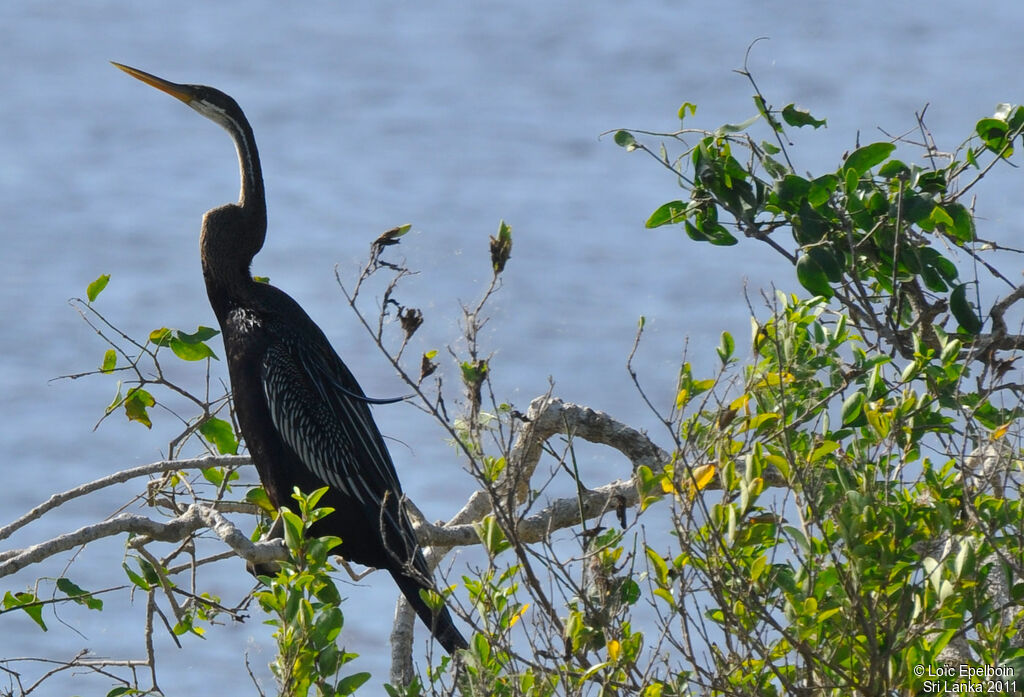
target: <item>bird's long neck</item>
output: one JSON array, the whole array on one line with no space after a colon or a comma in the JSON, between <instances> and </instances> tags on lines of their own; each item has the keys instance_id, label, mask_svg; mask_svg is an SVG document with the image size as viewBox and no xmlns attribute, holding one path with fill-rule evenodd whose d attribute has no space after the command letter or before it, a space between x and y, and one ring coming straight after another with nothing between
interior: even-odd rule
<instances>
[{"instance_id":1,"label":"bird's long neck","mask_svg":"<svg viewBox=\"0 0 1024 697\"><path fill-rule=\"evenodd\" d=\"M239 155L239 169L242 179L242 187L239 193L239 206L244 211L255 221L261 221L264 235L266 231L266 195L263 190L263 173L259 163L259 152L256 148L256 139L253 135L253 130L247 121L238 124L238 130L228 129Z\"/></svg>"},{"instance_id":2,"label":"bird's long neck","mask_svg":"<svg viewBox=\"0 0 1024 697\"><path fill-rule=\"evenodd\" d=\"M229 204L208 211L204 218L201 239L201 257L209 295L216 308L220 300L244 297L254 282L251 276L250 267L253 258L261 249L265 239L267 223L266 203L259 156L252 130L245 118L239 114L226 116L218 120L231 135L238 153L241 183L238 204Z\"/></svg>"},{"instance_id":3,"label":"bird's long neck","mask_svg":"<svg viewBox=\"0 0 1024 697\"><path fill-rule=\"evenodd\" d=\"M226 126L234 141L239 161L241 183L238 206L255 221L260 221L264 236L266 225L266 209L265 194L259 155L252 129L248 122L244 118L240 121L231 118ZM259 245L262 246L262 238Z\"/></svg>"}]
</instances>

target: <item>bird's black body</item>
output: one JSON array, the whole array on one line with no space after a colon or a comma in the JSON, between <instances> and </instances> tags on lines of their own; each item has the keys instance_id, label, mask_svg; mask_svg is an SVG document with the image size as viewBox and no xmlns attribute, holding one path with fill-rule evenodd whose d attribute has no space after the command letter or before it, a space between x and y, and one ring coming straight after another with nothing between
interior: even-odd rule
<instances>
[{"instance_id":1,"label":"bird's black body","mask_svg":"<svg viewBox=\"0 0 1024 697\"><path fill-rule=\"evenodd\" d=\"M267 495L276 507L289 505L294 486L307 493L327 485L329 489L318 505L335 508L333 513L318 521L311 532L316 535L336 535L343 541L336 551L351 562L388 570L417 613L448 653L467 646L446 609L433 614L418 593L432 586L431 576L403 506L402 490L391 459L360 386L316 324L289 295L270 285L252 280L250 262L263 245L267 222L264 192L258 154L250 125L234 99L211 87L173 84L138 70L117 65L130 74L178 98L230 131L238 150L242 182L239 202L215 208L204 215L201 238L201 259L209 300L221 327L237 419Z\"/></svg>"}]
</instances>

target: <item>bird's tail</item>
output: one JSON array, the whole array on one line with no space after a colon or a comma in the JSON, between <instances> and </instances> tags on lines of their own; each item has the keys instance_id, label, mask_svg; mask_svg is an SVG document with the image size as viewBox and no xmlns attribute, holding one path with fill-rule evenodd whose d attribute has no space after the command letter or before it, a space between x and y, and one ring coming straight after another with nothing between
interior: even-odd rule
<instances>
[{"instance_id":1,"label":"bird's tail","mask_svg":"<svg viewBox=\"0 0 1024 697\"><path fill-rule=\"evenodd\" d=\"M421 598L419 591L428 588L421 579L409 575L401 570L389 569L390 572L399 588L423 623L428 627L434 637L449 654L454 654L455 650L468 648L468 644L453 622L451 615L447 607L442 607L436 614Z\"/></svg>"}]
</instances>

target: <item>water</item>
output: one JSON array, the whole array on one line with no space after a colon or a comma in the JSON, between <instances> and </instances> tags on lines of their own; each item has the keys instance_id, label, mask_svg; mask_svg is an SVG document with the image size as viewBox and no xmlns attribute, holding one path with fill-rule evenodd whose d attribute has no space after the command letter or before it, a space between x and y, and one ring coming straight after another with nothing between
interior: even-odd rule
<instances>
[{"instance_id":1,"label":"water","mask_svg":"<svg viewBox=\"0 0 1024 697\"><path fill-rule=\"evenodd\" d=\"M3 306L0 437L8 464L0 501L3 523L60 489L161 457L174 424L158 422L152 432L115 419L91 431L115 387L104 379L50 382L53 377L97 366L104 347L65 303L102 272L114 277L99 307L132 335L158 327L213 324L199 277L196 238L201 212L237 196L237 172L231 144L224 133L174 101L113 70L106 61L119 60L177 81L213 84L235 95L255 126L267 182L271 231L254 269L291 293L317 319L372 394L395 395L403 389L347 311L332 277L335 263L350 279L374 236L397 223L414 223L401 249L420 274L407 285L402 301L422 307L427 317L417 349L442 348L457 335L458 302L473 302L488 278L487 238L504 218L515 230L513 257L485 334L500 397L522 409L554 379L556 395L604 409L635 425L656 428L623 369L638 316L647 315L649 331L638 362L642 379L657 398L667 399L685 336L695 364L707 368L720 330L748 333L743 286L792 285L791 275L759 247L713 250L687 242L677 230L644 231L642 223L653 208L678 195L672 179L639 153L627 154L600 133L620 127L672 130L682 101L700 104L695 124L710 127L751 115L750 86L734 72L753 38L770 36L752 50L750 66L770 101L800 104L830 121L827 134L796 134L802 168L830 167L854 141L880 138L876 125L898 133L915 127L914 113L930 102L927 119L941 147L949 148L1000 101L1019 101L1020 30L1024 8L1017 3L854 3L618 3L599 0L546 6L508 3L346 4L220 3L156 10L145 4L8 3L0 7L0 209L4 214L0 285ZM170 694L250 693L242 653L259 672L269 657L268 630L254 619L175 649L162 634L164 689ZM63 610L69 628L51 617L46 635L22 615L0 615L0 657L41 655L61 660L86 647L103 656L141 656L141 607L139 603L93 615ZM407 406L376 410L383 431L409 444L393 448L405 487L432 519L450 516L472 489L435 427ZM372 580L349 591L347 642L378 680L385 676L384 646L394 594L389 583ZM1015 173L982 189L983 234L1011 244L1019 237ZM11 540L27 545L108 515L134 490L124 487L105 498L70 507ZM92 551L68 571L80 584L96 589L118 583L122 544L118 540ZM246 594L250 581L236 565L224 565L214 584L229 604ZM101 693L108 683L61 675L46 693ZM24 588L39 574L59 574L65 560L0 582L0 590ZM598 450L592 471L626 477L623 462ZM29 682L46 667L18 664Z\"/></svg>"}]
</instances>

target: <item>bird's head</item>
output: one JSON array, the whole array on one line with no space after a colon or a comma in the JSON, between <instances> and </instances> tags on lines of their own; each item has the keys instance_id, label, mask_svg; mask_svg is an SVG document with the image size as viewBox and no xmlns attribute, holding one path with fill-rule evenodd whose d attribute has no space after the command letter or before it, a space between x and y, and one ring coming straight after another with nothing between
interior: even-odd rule
<instances>
[{"instance_id":1,"label":"bird's head","mask_svg":"<svg viewBox=\"0 0 1024 697\"><path fill-rule=\"evenodd\" d=\"M168 81L138 69L112 61L113 65L135 78L180 100L202 115L219 124L230 132L234 133L240 131L240 120L244 119L241 109L233 98L218 89L203 85L181 84Z\"/></svg>"},{"instance_id":2,"label":"bird's head","mask_svg":"<svg viewBox=\"0 0 1024 697\"><path fill-rule=\"evenodd\" d=\"M202 115L219 124L228 131L235 143L239 159L241 178L241 189L238 205L250 219L254 231L249 235L253 254L260 249L265 232L266 220L266 209L259 158L252 130L242 110L232 97L210 86L174 83L137 69L112 61L114 66L145 83L158 89L180 100Z\"/></svg>"}]
</instances>

